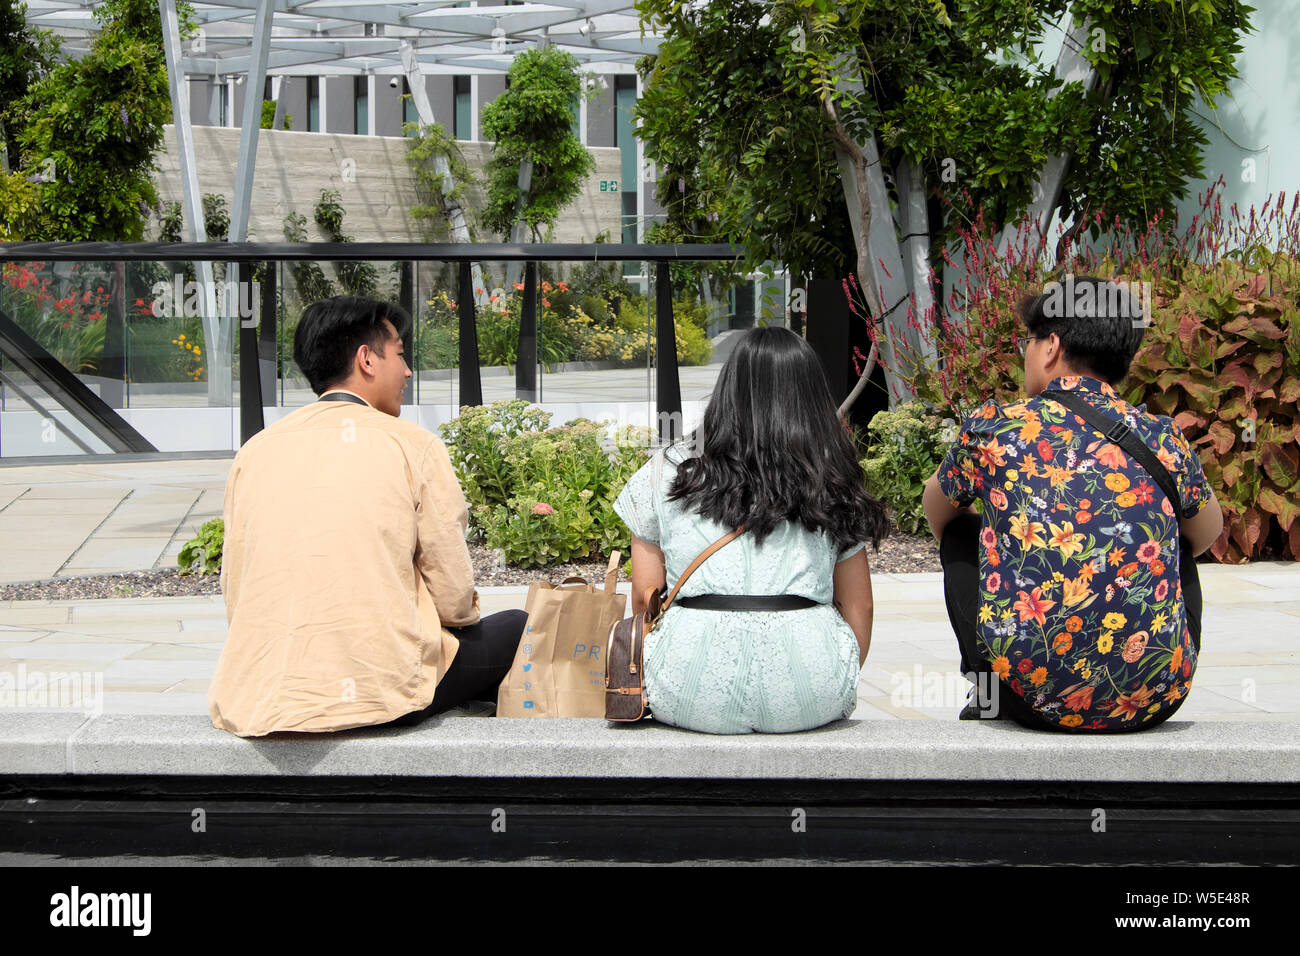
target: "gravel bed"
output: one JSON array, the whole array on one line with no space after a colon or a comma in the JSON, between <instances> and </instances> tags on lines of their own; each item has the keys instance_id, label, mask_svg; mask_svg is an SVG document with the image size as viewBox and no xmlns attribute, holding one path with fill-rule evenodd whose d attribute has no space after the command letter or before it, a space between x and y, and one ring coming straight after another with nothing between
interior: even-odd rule
<instances>
[{"instance_id":1,"label":"gravel bed","mask_svg":"<svg viewBox=\"0 0 1300 956\"><path fill-rule=\"evenodd\" d=\"M0 601L25 600L78 600L208 595L220 594L219 575L181 575L176 567L86 576L71 576L24 583L0 585ZM569 576L584 577L595 584L602 581L607 559L585 560L540 568L515 568L506 566L497 553L480 544L471 543L469 548L477 586L526 585L541 578L557 583ZM879 553L868 552L871 568L878 573L927 572L940 570L937 547L931 537L895 533L882 542ZM620 571L620 581L628 581L625 571Z\"/></svg>"}]
</instances>

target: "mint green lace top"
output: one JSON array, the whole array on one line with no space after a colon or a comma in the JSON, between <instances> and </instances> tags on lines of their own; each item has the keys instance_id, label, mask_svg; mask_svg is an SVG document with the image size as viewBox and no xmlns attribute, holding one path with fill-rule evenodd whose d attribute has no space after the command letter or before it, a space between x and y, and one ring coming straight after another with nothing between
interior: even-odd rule
<instances>
[{"instance_id":1,"label":"mint green lace top","mask_svg":"<svg viewBox=\"0 0 1300 956\"><path fill-rule=\"evenodd\" d=\"M806 596L823 606L781 612L717 611L672 606L646 641L644 665L648 701L656 721L710 733L786 732L810 729L850 715L855 707L859 665L855 633L831 603L833 565L862 549L862 542L838 553L830 536L785 521L757 548L753 536L744 533L708 557L683 585L676 598L705 594L789 594ZM694 558L728 529L665 499L683 452L675 448L658 452L630 478L613 506L635 536L662 548L669 590Z\"/></svg>"}]
</instances>

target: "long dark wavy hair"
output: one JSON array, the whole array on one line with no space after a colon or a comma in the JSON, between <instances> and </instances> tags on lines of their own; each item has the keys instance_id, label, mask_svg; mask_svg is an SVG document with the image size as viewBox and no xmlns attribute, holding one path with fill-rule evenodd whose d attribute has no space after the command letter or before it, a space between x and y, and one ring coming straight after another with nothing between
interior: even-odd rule
<instances>
[{"instance_id":1,"label":"long dark wavy hair","mask_svg":"<svg viewBox=\"0 0 1300 956\"><path fill-rule=\"evenodd\" d=\"M724 526L733 528L743 523L759 544L783 521L797 522L814 534L825 530L840 550L868 539L876 549L890 527L884 506L866 492L864 474L831 395L819 357L802 337L783 327L765 327L746 332L722 367L700 427L685 439L698 453L681 461L667 498Z\"/></svg>"}]
</instances>

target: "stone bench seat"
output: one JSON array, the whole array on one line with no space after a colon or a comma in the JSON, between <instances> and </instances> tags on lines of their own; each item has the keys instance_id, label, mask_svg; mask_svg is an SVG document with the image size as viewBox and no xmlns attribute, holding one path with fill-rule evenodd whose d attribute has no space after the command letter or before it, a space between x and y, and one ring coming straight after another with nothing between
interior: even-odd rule
<instances>
[{"instance_id":1,"label":"stone bench seat","mask_svg":"<svg viewBox=\"0 0 1300 956\"><path fill-rule=\"evenodd\" d=\"M1084 783L1239 784L1300 784L1300 732L1290 723L1172 719L1153 731L1119 735L1068 735L1030 731L1008 722L844 720L813 731L784 735L709 736L647 722L616 726L597 719L504 719L477 717L454 711L412 727L369 728L325 734L281 734L246 740L213 728L206 717L22 712L0 713L0 776L153 777L479 778L620 779L843 781L1048 781Z\"/></svg>"}]
</instances>

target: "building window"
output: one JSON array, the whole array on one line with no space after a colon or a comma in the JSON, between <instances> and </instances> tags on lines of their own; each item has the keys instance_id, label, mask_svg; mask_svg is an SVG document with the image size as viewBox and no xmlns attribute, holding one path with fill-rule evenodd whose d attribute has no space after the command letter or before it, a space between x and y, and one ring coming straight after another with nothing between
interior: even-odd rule
<instances>
[{"instance_id":1,"label":"building window","mask_svg":"<svg viewBox=\"0 0 1300 956\"><path fill-rule=\"evenodd\" d=\"M411 88L407 79L403 78L402 84L403 102L403 124L417 124L419 120L418 113L411 94ZM418 137L418 129L408 129L404 126L404 135L408 137Z\"/></svg>"},{"instance_id":2,"label":"building window","mask_svg":"<svg viewBox=\"0 0 1300 956\"><path fill-rule=\"evenodd\" d=\"M320 121L320 76L308 76L307 81L307 132L319 132L321 128Z\"/></svg>"},{"instance_id":3,"label":"building window","mask_svg":"<svg viewBox=\"0 0 1300 956\"><path fill-rule=\"evenodd\" d=\"M615 145L620 151L620 187L622 203L622 223L621 238L624 243L637 243L637 148L634 112L636 101L636 81L634 76L616 74L614 83L616 108L615 123ZM624 275L635 274L635 263L624 262Z\"/></svg>"},{"instance_id":4,"label":"building window","mask_svg":"<svg viewBox=\"0 0 1300 956\"><path fill-rule=\"evenodd\" d=\"M367 135L369 131L369 94L368 89L369 85L367 76L355 76L354 81L354 132L358 135Z\"/></svg>"},{"instance_id":5,"label":"building window","mask_svg":"<svg viewBox=\"0 0 1300 956\"><path fill-rule=\"evenodd\" d=\"M455 76L453 80L454 98L453 133L454 138L460 140L469 140L471 131L471 103L470 76Z\"/></svg>"}]
</instances>

